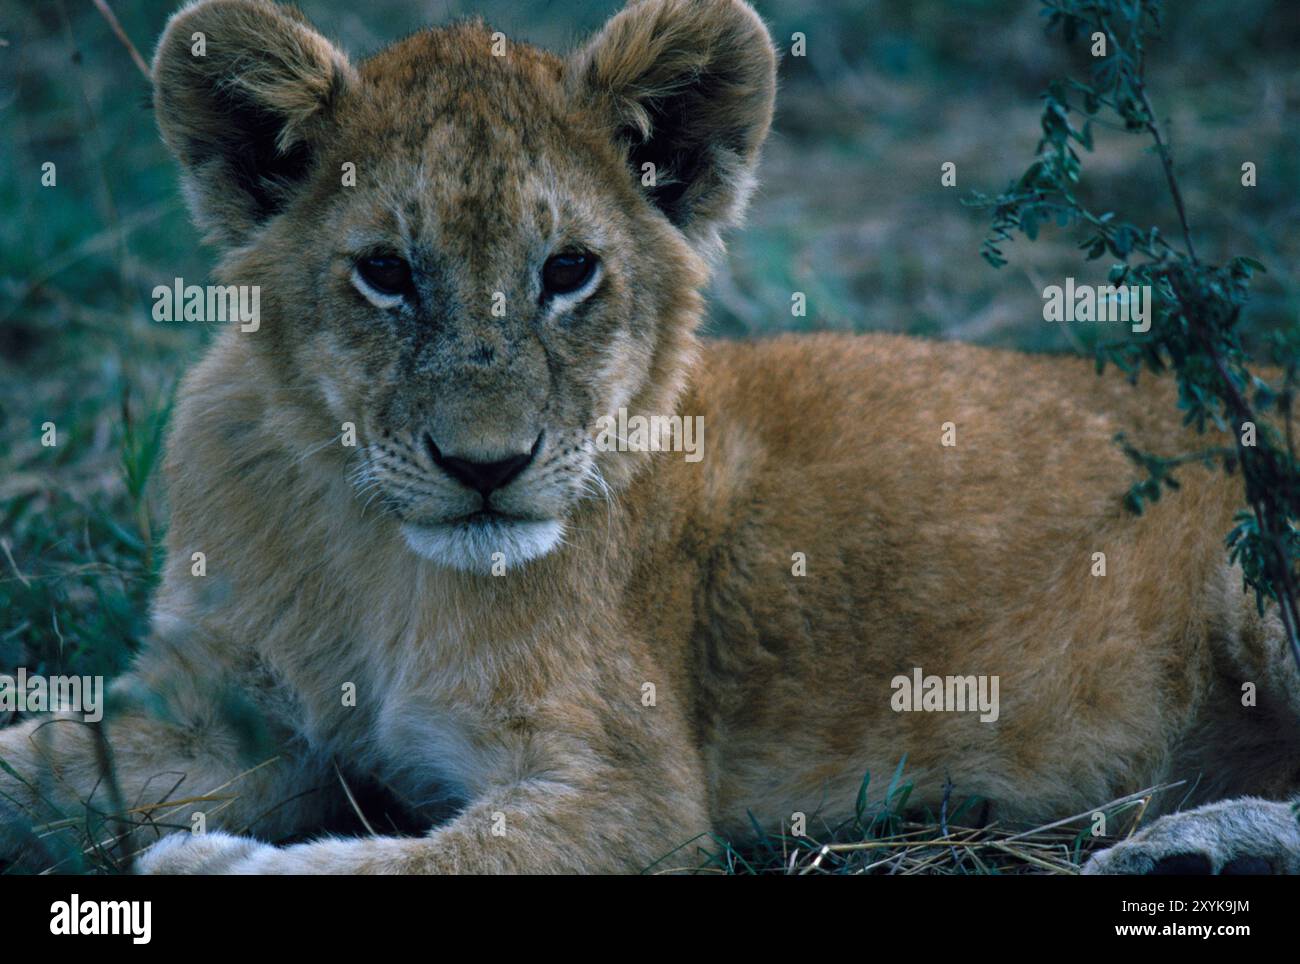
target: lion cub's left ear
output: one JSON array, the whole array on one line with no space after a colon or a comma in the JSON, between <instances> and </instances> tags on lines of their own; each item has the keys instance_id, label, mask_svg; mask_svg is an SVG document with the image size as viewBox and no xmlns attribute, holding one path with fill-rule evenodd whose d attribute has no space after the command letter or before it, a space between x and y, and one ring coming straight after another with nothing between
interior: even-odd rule
<instances>
[{"instance_id":1,"label":"lion cub's left ear","mask_svg":"<svg viewBox=\"0 0 1300 964\"><path fill-rule=\"evenodd\" d=\"M716 243L718 230L739 220L753 184L758 153L772 120L776 83L776 55L769 34L757 14L743 0L639 0L615 15L586 46L571 56L566 69L569 88L608 121L611 135L624 149L631 172L657 207L690 238L707 246Z\"/></svg>"}]
</instances>

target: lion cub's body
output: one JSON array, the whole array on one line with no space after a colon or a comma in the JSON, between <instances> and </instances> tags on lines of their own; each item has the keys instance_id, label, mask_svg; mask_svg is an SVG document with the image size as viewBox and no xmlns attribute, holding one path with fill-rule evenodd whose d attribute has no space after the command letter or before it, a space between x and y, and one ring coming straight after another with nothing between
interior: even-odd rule
<instances>
[{"instance_id":1,"label":"lion cub's body","mask_svg":"<svg viewBox=\"0 0 1300 964\"><path fill-rule=\"evenodd\" d=\"M656 838L665 851L707 828L745 833L749 810L774 826L797 810L836 821L850 813L863 772L889 775L904 754L921 802L936 806L945 780L991 800L999 817L1033 819L1082 810L1165 779L1205 779L1200 793L1287 792L1291 775L1268 764L1289 747L1283 688L1263 681L1262 709L1231 712L1241 680L1282 677L1263 654L1261 628L1221 547L1237 498L1232 481L1194 470L1182 490L1135 520L1120 503L1132 470L1111 439L1121 429L1141 444L1181 443L1167 386L1096 376L1088 363L883 336L826 336L706 346L681 411L704 416L707 457L696 463L662 452L620 500L587 504L568 546L519 575L460 577L413 557L343 484L331 450L299 462L292 447L252 465L218 436L234 420L267 432L249 450L275 450L275 423L291 400L261 393L234 337L188 381L172 448L174 508L172 559L160 622L209 625L205 638L260 641L229 650L231 665L255 655L281 686L266 702L355 774L375 774L410 801L463 803L575 752L593 754L593 774L614 801L655 796ZM929 674L1000 676L1001 718L986 724L974 713L894 712L890 680L917 667ZM653 851L618 853L619 829L590 826L590 813L572 812L573 833L609 835L585 868L633 866ZM220 564L202 581L190 577L189 549L200 544ZM944 422L955 424L956 446L941 446ZM807 575L793 576L792 554L805 554ZM1106 553L1106 576L1095 577L1093 552ZM339 698L345 683L357 685L356 707ZM655 706L642 705L645 682L655 684ZM620 760L612 774L595 759Z\"/></svg>"},{"instance_id":2,"label":"lion cub's body","mask_svg":"<svg viewBox=\"0 0 1300 964\"><path fill-rule=\"evenodd\" d=\"M36 815L48 800L137 807L180 824L202 810L209 833L164 839L141 858L146 871L255 872L631 871L648 867L706 831L748 834L752 817L774 830L798 811L833 825L851 812L864 772L883 778L905 757L916 803L938 807L944 784L988 798L998 819L1060 818L1170 778L1198 781L1203 795L1293 790L1297 683L1276 625L1256 618L1221 545L1237 501L1237 481L1187 468L1183 489L1135 520L1120 505L1133 471L1111 439L1121 430L1146 450L1188 449L1167 384L1095 377L1087 363L882 336L785 338L751 344L699 343L703 286L722 231L740 217L774 107L776 55L763 23L742 0L637 0L567 59L509 41L474 23L414 35L357 66L291 10L259 0L201 0L173 17L154 57L156 112L199 222L221 249L220 279L261 286L264 314L257 332L227 330L182 385L169 441L167 559L150 638L105 727L116 767L111 779L85 726L40 721L0 733L0 755L16 770L51 775L21 784L0 771L1 797ZM423 823L425 834L270 844L288 833L311 835L347 806L341 783L361 778L387 785ZM615 412L703 419L703 456L598 449L595 425ZM993 712L902 710L892 683L915 674L996 681ZM1300 849L1284 806L1235 812L1268 852ZM1112 850L1143 867L1165 851ZM1258 685L1257 705L1242 705L1242 683Z\"/></svg>"}]
</instances>

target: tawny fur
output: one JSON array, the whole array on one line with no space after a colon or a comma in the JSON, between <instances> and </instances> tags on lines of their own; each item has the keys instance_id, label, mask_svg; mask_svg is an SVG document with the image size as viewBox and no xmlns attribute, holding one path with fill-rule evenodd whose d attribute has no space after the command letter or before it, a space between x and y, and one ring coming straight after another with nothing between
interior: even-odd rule
<instances>
[{"instance_id":1,"label":"tawny fur","mask_svg":"<svg viewBox=\"0 0 1300 964\"><path fill-rule=\"evenodd\" d=\"M885 336L788 337L750 344L698 342L702 287L722 229L739 219L773 110L775 53L760 20L739 0L644 0L567 60L512 41L494 57L490 29L474 23L420 33L355 66L293 12L254 0L213 0L184 9L167 28L154 63L160 129L182 164L196 217L222 249L221 281L263 286L260 331L227 330L182 385L168 447L169 550L148 647L116 689L120 709L106 725L122 797L134 805L219 791L224 800L179 806L172 821L205 810L209 828L264 838L311 831L345 806L333 768L386 783L418 811L455 813L422 836L323 840L282 849L223 834L165 842L141 863L152 872L525 872L641 870L707 830L736 835L815 811L833 825L851 812L863 773L889 774L904 754L918 803L937 809L944 782L991 800L996 820L1035 820L1075 813L1165 779L1199 780L1200 798L1294 792L1297 681L1274 620L1258 618L1221 544L1240 499L1238 481L1189 467L1180 490L1135 519L1120 504L1134 471L1111 439L1120 430L1145 448L1174 453L1202 443L1181 428L1168 384L1094 375L1090 363ZM565 544L496 576L455 571L413 553L399 533L404 522L465 512L465 494L420 453L422 433L491 458L546 440L532 466L500 494L507 511L564 522ZM62 721L0 733L0 755L66 804L89 798L99 779L87 728ZM595 418L618 410L704 417L705 454L595 452ZM999 675L1001 715L893 712L890 680L917 667L932 675ZM604 272L598 292L563 315L536 307L539 260L566 240L598 249ZM385 314L361 298L349 279L354 259L378 244L404 252L421 276L420 308ZM252 707L265 739L251 748L231 719L230 705ZM0 790L35 810L30 790L0 773ZM665 180L643 190L640 163L649 158ZM208 59L190 58L193 31L207 33ZM342 422L358 426L358 448L339 443ZM233 149L250 118L263 138ZM1242 707L1242 682L1258 685L1258 706ZM191 575L192 553L206 554L207 576ZM340 170L356 163L357 186L341 187ZM1106 576L1092 575L1093 552L1106 553ZM511 309L491 314L496 291Z\"/></svg>"}]
</instances>

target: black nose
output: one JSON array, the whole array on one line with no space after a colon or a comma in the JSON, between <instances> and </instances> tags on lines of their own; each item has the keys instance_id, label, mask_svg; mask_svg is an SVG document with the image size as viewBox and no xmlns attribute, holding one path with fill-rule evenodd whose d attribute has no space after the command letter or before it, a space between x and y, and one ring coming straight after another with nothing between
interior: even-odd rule
<instances>
[{"instance_id":1,"label":"black nose","mask_svg":"<svg viewBox=\"0 0 1300 964\"><path fill-rule=\"evenodd\" d=\"M466 486L479 492L485 499L493 491L505 486L522 473L540 448L541 440L540 434L529 452L513 455L496 461L477 461L444 454L430 435L426 433L425 442L430 455L435 464L452 477Z\"/></svg>"}]
</instances>

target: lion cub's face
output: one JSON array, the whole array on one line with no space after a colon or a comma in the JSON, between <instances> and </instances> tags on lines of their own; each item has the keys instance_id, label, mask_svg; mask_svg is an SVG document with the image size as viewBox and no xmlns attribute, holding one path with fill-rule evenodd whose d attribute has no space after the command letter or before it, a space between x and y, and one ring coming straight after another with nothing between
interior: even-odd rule
<instances>
[{"instance_id":1,"label":"lion cub's face","mask_svg":"<svg viewBox=\"0 0 1300 964\"><path fill-rule=\"evenodd\" d=\"M227 251L222 273L233 283L260 285L264 319L254 347L321 425L318 439L301 439L304 450L351 421L359 443L349 473L360 499L377 502L397 516L410 549L453 568L487 572L495 562L517 566L556 547L575 504L627 479L630 453L598 453L593 442L596 419L620 410L670 415L690 356L704 261L723 226L738 216L772 112L774 60L768 34L740 0L646 0L620 13L588 45L566 59L506 39L477 24L419 33L356 67L293 12L258 0L207 0L177 14L160 43L154 67L156 105L163 135L182 163L196 218ZM206 52L194 55L194 33L205 35Z\"/></svg>"}]
</instances>

